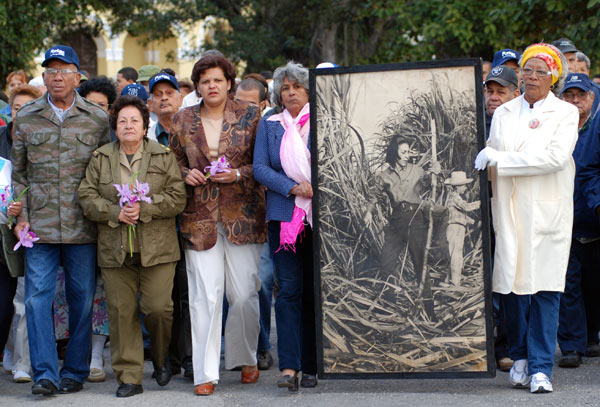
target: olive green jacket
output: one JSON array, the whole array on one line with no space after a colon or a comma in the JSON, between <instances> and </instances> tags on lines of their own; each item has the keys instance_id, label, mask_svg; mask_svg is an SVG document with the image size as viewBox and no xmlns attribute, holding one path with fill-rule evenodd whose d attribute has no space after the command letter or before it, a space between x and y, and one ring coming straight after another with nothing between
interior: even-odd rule
<instances>
[{"instance_id":1,"label":"olive green jacket","mask_svg":"<svg viewBox=\"0 0 600 407\"><path fill-rule=\"evenodd\" d=\"M183 211L186 201L186 191L176 159L169 149L154 141L145 139L140 170L137 178L141 182L149 182L152 204L141 203L140 217L136 227L136 232L139 244L142 266L146 267L178 260L180 255L176 227L175 217ZM120 179L119 142L115 141L100 148L93 153L84 178L79 187L79 197L84 214L90 220L98 223L98 263L100 267L121 267L130 248L123 246L123 233L127 233L127 225L118 220L120 209L117 191L113 184L122 184L130 181Z\"/></svg>"},{"instance_id":2,"label":"olive green jacket","mask_svg":"<svg viewBox=\"0 0 600 407\"><path fill-rule=\"evenodd\" d=\"M24 256L22 247L15 251L13 249L18 240L14 234L14 230L9 229L6 224L0 224L0 233L2 242L1 247L2 252L0 255L0 261L8 267L9 272L12 277L20 277L24 276Z\"/></svg>"}]
</instances>

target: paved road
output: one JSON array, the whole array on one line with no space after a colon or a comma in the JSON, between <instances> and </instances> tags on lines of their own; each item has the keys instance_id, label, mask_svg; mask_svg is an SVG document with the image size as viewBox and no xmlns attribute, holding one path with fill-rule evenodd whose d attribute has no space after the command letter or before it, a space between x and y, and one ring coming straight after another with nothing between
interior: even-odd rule
<instances>
[{"instance_id":1,"label":"paved road","mask_svg":"<svg viewBox=\"0 0 600 407\"><path fill-rule=\"evenodd\" d=\"M242 406L279 407L295 406L326 407L373 406L379 407L396 406L534 406L600 406L600 358L585 359L581 368L569 370L555 368L553 381L555 392L551 394L530 394L528 390L517 390L510 387L507 374L498 371L497 377L493 379L418 380L379 380L367 381L349 380L321 381L316 389L301 389L297 395L276 387L278 372L275 368L262 373L258 383L251 385L241 385L239 372L223 371L220 384L216 388L214 395L209 397L194 396L192 381L176 375L169 385L161 389L151 377L152 365L146 361L143 385L144 394L120 400L114 396L117 385L109 366L107 380L103 383L85 383L83 391L75 394L46 397L31 395L30 384L13 384L10 375L0 373L0 406L74 406L93 407L116 406L211 406L219 407Z\"/></svg>"}]
</instances>

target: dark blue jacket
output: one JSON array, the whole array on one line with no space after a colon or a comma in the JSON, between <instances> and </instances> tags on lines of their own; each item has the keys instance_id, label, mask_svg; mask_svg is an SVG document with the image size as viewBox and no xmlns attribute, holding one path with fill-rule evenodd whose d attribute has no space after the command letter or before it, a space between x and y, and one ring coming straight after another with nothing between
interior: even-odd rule
<instances>
[{"instance_id":1,"label":"dark blue jacket","mask_svg":"<svg viewBox=\"0 0 600 407\"><path fill-rule=\"evenodd\" d=\"M284 133L284 129L278 121L267 121L268 117L264 117L260 122L258 128L255 143L253 166L253 174L255 179L262 184L267 187L266 196L266 220L285 221L291 221L295 203L295 196L290 194L291 190L297 183L286 175L281 165L280 156L280 149L282 137Z\"/></svg>"},{"instance_id":2,"label":"dark blue jacket","mask_svg":"<svg viewBox=\"0 0 600 407\"><path fill-rule=\"evenodd\" d=\"M593 120L589 119L579 132L579 137L573 155L576 165L576 173L574 195L574 213L573 236L578 239L582 237L589 238L600 237L600 223L598 217L595 213L595 208L600 206L600 115L597 115Z\"/></svg>"}]
</instances>

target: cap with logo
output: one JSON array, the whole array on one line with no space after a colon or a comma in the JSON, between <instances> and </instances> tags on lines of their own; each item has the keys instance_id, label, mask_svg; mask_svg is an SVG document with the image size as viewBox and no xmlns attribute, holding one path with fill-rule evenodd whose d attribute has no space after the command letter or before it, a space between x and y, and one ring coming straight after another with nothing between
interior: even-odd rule
<instances>
[{"instance_id":1,"label":"cap with logo","mask_svg":"<svg viewBox=\"0 0 600 407\"><path fill-rule=\"evenodd\" d=\"M492 67L497 67L497 66L506 64L506 62L513 60L518 64L521 55L518 51L511 49L502 49L504 50L497 51L494 55L492 63Z\"/></svg>"},{"instance_id":2,"label":"cap with logo","mask_svg":"<svg viewBox=\"0 0 600 407\"><path fill-rule=\"evenodd\" d=\"M149 81L151 77L159 73L161 69L159 66L153 65L145 65L141 67L140 67L138 71L138 76L137 80L138 82L142 82Z\"/></svg>"},{"instance_id":3,"label":"cap with logo","mask_svg":"<svg viewBox=\"0 0 600 407\"><path fill-rule=\"evenodd\" d=\"M490 82L496 82L502 86L507 87L511 85L517 88L518 86L518 78L516 72L511 68L505 65L501 65L491 69L485 81L486 86Z\"/></svg>"},{"instance_id":4,"label":"cap with logo","mask_svg":"<svg viewBox=\"0 0 600 407\"><path fill-rule=\"evenodd\" d=\"M175 77L166 73L160 73L151 77L149 81L149 90L151 94L153 91L153 87L158 83L163 82L167 82L172 85L175 89L179 91L179 88L177 80Z\"/></svg>"},{"instance_id":5,"label":"cap with logo","mask_svg":"<svg viewBox=\"0 0 600 407\"><path fill-rule=\"evenodd\" d=\"M135 84L130 84L124 87L120 95L123 96L127 95L134 96L135 96L141 99L145 102L147 101L148 97L145 87L137 83L133 83Z\"/></svg>"},{"instance_id":6,"label":"cap with logo","mask_svg":"<svg viewBox=\"0 0 600 407\"><path fill-rule=\"evenodd\" d=\"M79 59L74 49L68 46L62 45L55 45L46 51L44 60L42 63L42 67L46 67L50 61L55 60L59 60L64 62L68 64L74 64L79 70Z\"/></svg>"},{"instance_id":7,"label":"cap with logo","mask_svg":"<svg viewBox=\"0 0 600 407\"><path fill-rule=\"evenodd\" d=\"M566 53L577 52L578 50L574 45L572 41L567 38L564 38L564 37L551 43L556 47L564 54Z\"/></svg>"},{"instance_id":8,"label":"cap with logo","mask_svg":"<svg viewBox=\"0 0 600 407\"><path fill-rule=\"evenodd\" d=\"M572 73L567 76L563 89L562 88L561 95L567 90L571 88L578 88L586 92L590 91L593 85L591 81L587 75L582 73Z\"/></svg>"}]
</instances>

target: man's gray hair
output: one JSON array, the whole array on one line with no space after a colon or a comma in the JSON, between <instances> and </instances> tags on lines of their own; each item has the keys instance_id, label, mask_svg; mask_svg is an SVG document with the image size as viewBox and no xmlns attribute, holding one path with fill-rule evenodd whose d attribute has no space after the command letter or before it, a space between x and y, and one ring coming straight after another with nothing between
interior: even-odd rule
<instances>
[{"instance_id":1,"label":"man's gray hair","mask_svg":"<svg viewBox=\"0 0 600 407\"><path fill-rule=\"evenodd\" d=\"M291 82L297 82L303 86L307 93L309 92L309 73L307 68L304 68L301 64L290 61L284 66L278 67L273 74L273 85L271 97L271 101L276 113L283 111L284 107L281 100L281 89L283 81L286 77Z\"/></svg>"},{"instance_id":2,"label":"man's gray hair","mask_svg":"<svg viewBox=\"0 0 600 407\"><path fill-rule=\"evenodd\" d=\"M589 57L586 56L583 52L579 51L576 52L576 57L578 62L585 62L586 65L588 70L589 71L591 64Z\"/></svg>"}]
</instances>

